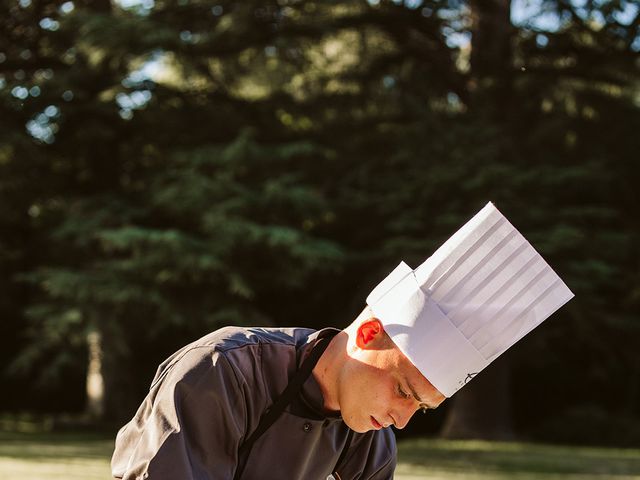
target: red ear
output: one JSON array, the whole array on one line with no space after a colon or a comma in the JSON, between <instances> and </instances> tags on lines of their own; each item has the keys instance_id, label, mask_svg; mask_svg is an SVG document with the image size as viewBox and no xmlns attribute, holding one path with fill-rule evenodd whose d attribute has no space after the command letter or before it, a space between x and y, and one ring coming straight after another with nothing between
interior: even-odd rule
<instances>
[{"instance_id":1,"label":"red ear","mask_svg":"<svg viewBox=\"0 0 640 480\"><path fill-rule=\"evenodd\" d=\"M376 318L373 317L363 323L359 326L357 331L356 342L357 346L361 348L365 348L369 347L371 342L380 336L384 329L380 321Z\"/></svg>"}]
</instances>

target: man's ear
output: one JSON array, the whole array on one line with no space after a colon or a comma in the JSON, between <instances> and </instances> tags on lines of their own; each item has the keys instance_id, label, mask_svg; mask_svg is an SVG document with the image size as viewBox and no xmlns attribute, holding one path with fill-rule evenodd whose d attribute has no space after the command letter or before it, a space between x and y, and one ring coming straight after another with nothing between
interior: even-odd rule
<instances>
[{"instance_id":1,"label":"man's ear","mask_svg":"<svg viewBox=\"0 0 640 480\"><path fill-rule=\"evenodd\" d=\"M384 329L379 319L372 317L371 318L362 323L358 328L356 334L356 343L359 348L364 349L371 349L376 339L380 338L384 331Z\"/></svg>"}]
</instances>

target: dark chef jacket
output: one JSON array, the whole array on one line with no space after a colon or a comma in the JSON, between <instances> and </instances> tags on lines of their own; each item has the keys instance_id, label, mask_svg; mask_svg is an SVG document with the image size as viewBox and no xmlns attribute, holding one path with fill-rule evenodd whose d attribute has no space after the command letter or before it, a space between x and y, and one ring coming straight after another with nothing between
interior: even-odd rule
<instances>
[{"instance_id":1,"label":"dark chef jacket","mask_svg":"<svg viewBox=\"0 0 640 480\"><path fill-rule=\"evenodd\" d=\"M212 333L176 352L159 367L148 394L132 420L119 431L111 464L114 477L126 480L232 480L239 465L243 467L241 480L297 479L304 480L325 480L332 471L345 447L349 430L339 415L328 415L322 410L323 398L319 385L311 374L305 383L301 392L276 421L256 442L244 457L238 458L239 447L257 427L261 416L284 389L317 339L331 331L296 328L276 329L227 327ZM392 479L396 461L396 444L393 432L389 428L353 435L338 472L342 480L357 479Z\"/></svg>"}]
</instances>

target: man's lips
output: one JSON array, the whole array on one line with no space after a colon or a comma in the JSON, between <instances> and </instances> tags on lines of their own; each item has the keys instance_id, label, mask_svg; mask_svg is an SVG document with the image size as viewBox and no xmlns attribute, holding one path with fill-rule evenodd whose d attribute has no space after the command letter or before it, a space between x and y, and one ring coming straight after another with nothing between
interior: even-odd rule
<instances>
[{"instance_id":1,"label":"man's lips","mask_svg":"<svg viewBox=\"0 0 640 480\"><path fill-rule=\"evenodd\" d=\"M373 416L369 417L371 418L372 424L376 430L383 428L383 427Z\"/></svg>"}]
</instances>

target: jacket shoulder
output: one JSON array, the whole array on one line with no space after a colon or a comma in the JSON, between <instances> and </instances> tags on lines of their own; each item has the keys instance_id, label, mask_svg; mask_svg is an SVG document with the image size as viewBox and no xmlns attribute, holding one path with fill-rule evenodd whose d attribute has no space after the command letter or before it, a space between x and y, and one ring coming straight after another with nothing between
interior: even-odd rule
<instances>
[{"instance_id":1,"label":"jacket shoulder","mask_svg":"<svg viewBox=\"0 0 640 480\"><path fill-rule=\"evenodd\" d=\"M307 338L315 331L311 329L301 328L277 328L255 327L246 328L240 327L230 326L222 328L207 335L194 343L202 345L213 345L218 352L227 352L234 349L254 345L264 344L282 345L296 347L306 342Z\"/></svg>"}]
</instances>

